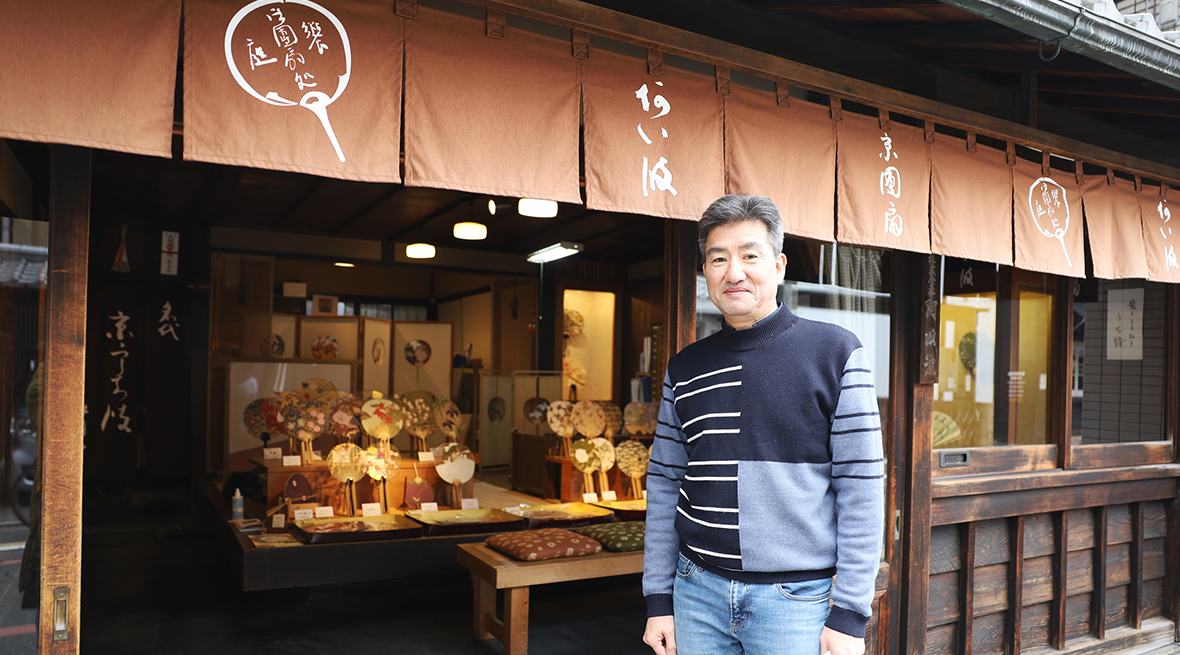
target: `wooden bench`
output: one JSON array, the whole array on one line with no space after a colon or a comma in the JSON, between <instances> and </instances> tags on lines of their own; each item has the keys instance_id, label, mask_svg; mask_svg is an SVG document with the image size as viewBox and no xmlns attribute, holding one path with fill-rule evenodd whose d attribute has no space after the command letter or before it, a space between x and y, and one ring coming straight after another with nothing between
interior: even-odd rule
<instances>
[{"instance_id":1,"label":"wooden bench","mask_svg":"<svg viewBox=\"0 0 1180 655\"><path fill-rule=\"evenodd\" d=\"M643 551L621 553L604 551L595 555L534 562L517 561L488 547L483 542L458 545L457 562L474 574L474 613L473 632L477 639L498 638L502 644L504 655L526 655L528 647L528 622L529 590L530 586L630 574L643 572ZM503 618L496 615L497 592L504 589Z\"/></svg>"}]
</instances>

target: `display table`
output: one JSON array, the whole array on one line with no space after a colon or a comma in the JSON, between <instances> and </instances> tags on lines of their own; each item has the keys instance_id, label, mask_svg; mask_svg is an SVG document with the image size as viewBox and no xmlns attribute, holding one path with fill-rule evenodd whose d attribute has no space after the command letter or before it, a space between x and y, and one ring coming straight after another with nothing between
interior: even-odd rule
<instances>
[{"instance_id":1,"label":"display table","mask_svg":"<svg viewBox=\"0 0 1180 655\"><path fill-rule=\"evenodd\" d=\"M492 549L481 542L458 545L457 562L474 575L474 604L473 631L476 639L500 639L504 655L525 655L528 650L528 620L529 592L530 586L638 573L643 571L643 551L613 552L605 551L589 556L564 558L535 562L524 562L515 560ZM502 616L497 616L497 589L504 591Z\"/></svg>"},{"instance_id":2,"label":"display table","mask_svg":"<svg viewBox=\"0 0 1180 655\"><path fill-rule=\"evenodd\" d=\"M239 532L228 522L230 515L229 505L212 481L203 479L198 482L197 505L198 518L213 535L218 547L232 564L234 575L244 591L342 584L438 575L460 574L464 571L455 561L455 547L460 544L482 542L489 534L424 537L412 539L307 545L269 548L256 548L247 535ZM265 510L260 504L246 499L246 517L262 518Z\"/></svg>"}]
</instances>

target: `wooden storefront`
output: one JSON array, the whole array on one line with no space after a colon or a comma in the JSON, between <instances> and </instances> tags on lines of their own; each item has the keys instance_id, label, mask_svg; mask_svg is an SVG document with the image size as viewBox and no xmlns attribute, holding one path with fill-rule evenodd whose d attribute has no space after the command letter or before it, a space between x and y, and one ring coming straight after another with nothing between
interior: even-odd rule
<instances>
[{"instance_id":1,"label":"wooden storefront","mask_svg":"<svg viewBox=\"0 0 1180 655\"><path fill-rule=\"evenodd\" d=\"M883 577L870 642L876 653L1180 652L1180 277L1140 251L1138 273L1110 272L1127 253L1110 249L1077 212L1069 246L1064 231L1035 243L1062 250L1069 267L1040 263L1009 216L1007 240L988 254L970 244L950 247L936 217L922 216L926 232L899 246L875 234L861 237L844 200L833 199L833 214L819 236L803 225L789 236L888 251L887 400L883 411L888 467ZM547 188L551 199L588 208L663 217L663 316L668 354L688 344L697 336L697 243L692 217L702 209L658 194L615 205L606 165L624 149L553 127L539 160L565 162L532 180L527 156L495 169L498 134L484 126L446 142L449 123L420 127L443 103L438 88L414 97L414 88L449 70L428 59L420 68L389 64L387 73L405 88L405 111L369 107L383 121L405 122L406 142L395 131L370 140L345 128L365 119L365 111L341 115L335 149L291 152L240 127L217 139L224 108L194 99L209 70L190 65L180 85L198 119L173 125L173 115L106 119L107 123L165 124L144 143L143 133L109 134L104 123L28 130L29 113L0 114L0 136L52 144L48 217L52 231L46 348L41 653L67 653L80 648L76 629L53 639L54 603L68 595L66 626L77 626L80 601L83 378L71 375L86 357L87 250L91 188L91 147L211 163L201 191L205 206L177 214L204 230L197 253L208 255L208 224L250 166L368 183L441 188L507 196ZM1035 74L1032 95L1014 121L874 82L662 23L571 0L490 0L468 7L461 23L503 40L506 25L534 39L512 59L516 73L559 50L565 59L544 65L544 80L567 86L535 92L574 128L587 130L610 102L580 99L583 63L602 38L614 44L606 59L641 66L653 82L678 75L715 95L692 99L701 121L683 127L715 136L718 155L728 161L723 137L725 107L742 102L731 90L731 75L761 78L760 93L786 112L793 102L831 118L833 179L838 135L853 134L853 124L910 133L921 147L947 139L990 150L1003 167L1023 167L1077 189L1096 177L1127 186L1147 228L1147 198L1167 200L1169 187L1180 187L1177 163L1121 151L1117 135L1088 140L1036 128ZM1119 293L1146 286L1151 308L1138 365L1085 360L1088 384L1080 382L1079 354L1099 347L1114 319L1097 318ZM399 56L446 31L420 28L437 10L401 1L350 5L352 19L383 7L358 53ZM950 317L963 306L992 310L994 404L969 395L976 374L974 340L967 366ZM157 8L175 31L144 47L171 57L162 68L174 72L176 45L196 38L198 21L180 26L181 3L159 0ZM720 165L700 174L702 197L740 190ZM440 149L466 138L461 153L476 163L448 173ZM963 290L967 261L978 262L979 280L990 274L987 290ZM983 417L954 424L960 436L944 441L945 416L977 412ZM599 274L598 287L622 289L620 267ZM208 366L208 345L194 341L193 368ZM532 188L489 187L500 172ZM166 80L142 91L171 98L177 87ZM481 97L505 121L504 98ZM1076 316L1092 316L1089 338L1079 334ZM1140 435L1124 443L1109 442L1127 429ZM479 49L483 42L465 37L463 48ZM1128 150L1143 151L1142 144L1127 136ZM926 195L921 212L940 203ZM222 10L227 3L193 3ZM512 133L519 143L538 137ZM139 13L144 25L160 18Z\"/></svg>"}]
</instances>

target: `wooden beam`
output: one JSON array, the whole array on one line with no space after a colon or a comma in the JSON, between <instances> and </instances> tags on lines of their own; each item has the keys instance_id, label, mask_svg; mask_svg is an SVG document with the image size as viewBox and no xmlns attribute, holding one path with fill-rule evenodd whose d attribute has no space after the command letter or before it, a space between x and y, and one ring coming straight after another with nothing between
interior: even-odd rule
<instances>
[{"instance_id":1,"label":"wooden beam","mask_svg":"<svg viewBox=\"0 0 1180 655\"><path fill-rule=\"evenodd\" d=\"M424 228L428 223L438 217L446 214L466 203L473 201L474 196L466 195L428 213L409 225L389 235L384 239L388 243L393 242L405 235L410 234L417 230ZM385 200L380 199L363 212L357 214L355 218L362 217L365 213ZM384 199L394 196L396 191L391 191ZM338 229L344 229L345 225Z\"/></svg>"},{"instance_id":2,"label":"wooden beam","mask_svg":"<svg viewBox=\"0 0 1180 655\"><path fill-rule=\"evenodd\" d=\"M1175 477L1140 481L1128 481L1105 484L1084 485L1059 488L1052 487L1040 489L982 495L936 498L931 506L930 519L932 525L949 525L967 521L977 521L1038 513L1055 512L1099 506L1168 498L1174 495L1177 483Z\"/></svg>"},{"instance_id":3,"label":"wooden beam","mask_svg":"<svg viewBox=\"0 0 1180 655\"><path fill-rule=\"evenodd\" d=\"M1019 516L1008 519L1010 555L1008 575L1008 604L1007 633L1005 637L1006 651L1007 655L1020 655L1022 648L1021 632L1022 628L1024 547L1024 516Z\"/></svg>"},{"instance_id":4,"label":"wooden beam","mask_svg":"<svg viewBox=\"0 0 1180 655\"><path fill-rule=\"evenodd\" d=\"M314 178L314 182L310 184L306 191L297 198L279 218L270 225L270 229L278 229L314 194L322 187L327 178Z\"/></svg>"},{"instance_id":5,"label":"wooden beam","mask_svg":"<svg viewBox=\"0 0 1180 655\"><path fill-rule=\"evenodd\" d=\"M1092 561L1093 589L1091 595L1091 634L1098 639L1105 639L1106 630L1107 550L1107 506L1093 507L1093 538Z\"/></svg>"},{"instance_id":6,"label":"wooden beam","mask_svg":"<svg viewBox=\"0 0 1180 655\"><path fill-rule=\"evenodd\" d=\"M1054 532L1053 578L1053 596L1050 612L1050 629L1049 640L1052 648L1064 651L1066 639L1068 563L1068 543L1069 517L1066 511L1060 511L1053 514Z\"/></svg>"},{"instance_id":7,"label":"wooden beam","mask_svg":"<svg viewBox=\"0 0 1180 655\"><path fill-rule=\"evenodd\" d=\"M46 287L46 336L42 403L44 418L38 458L41 496L40 529L40 597L38 643L40 653L50 655L79 653L81 591L80 586L84 405L85 378L78 373L85 369L86 313L91 177L91 149L53 144L51 151L49 272ZM64 620L64 630L55 630L55 620L55 615Z\"/></svg>"},{"instance_id":8,"label":"wooden beam","mask_svg":"<svg viewBox=\"0 0 1180 655\"><path fill-rule=\"evenodd\" d=\"M976 523L968 522L960 525L960 553L959 594L960 616L958 652L964 655L971 655L972 651L973 630L975 570L975 555Z\"/></svg>"},{"instance_id":9,"label":"wooden beam","mask_svg":"<svg viewBox=\"0 0 1180 655\"><path fill-rule=\"evenodd\" d=\"M1143 582L1143 524L1144 502L1130 503L1131 536L1130 557L1130 581L1127 594L1127 609L1128 625L1139 630L1142 626L1143 612L1142 598Z\"/></svg>"},{"instance_id":10,"label":"wooden beam","mask_svg":"<svg viewBox=\"0 0 1180 655\"><path fill-rule=\"evenodd\" d=\"M697 242L697 226L696 222L670 219L665 222L665 240L664 244L665 278L664 294L665 310L664 324L665 336L665 366L668 359L695 340L696 326L696 283L698 247ZM664 382L653 380L653 386Z\"/></svg>"}]
</instances>

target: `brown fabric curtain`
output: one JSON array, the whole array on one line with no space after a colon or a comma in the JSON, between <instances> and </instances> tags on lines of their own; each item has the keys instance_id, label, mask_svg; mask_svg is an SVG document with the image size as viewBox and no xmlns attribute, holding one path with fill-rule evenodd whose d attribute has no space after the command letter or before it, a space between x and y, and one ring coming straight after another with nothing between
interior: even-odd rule
<instances>
[{"instance_id":1,"label":"brown fabric curtain","mask_svg":"<svg viewBox=\"0 0 1180 655\"><path fill-rule=\"evenodd\" d=\"M581 204L579 185L579 123L578 60L572 57L570 43L507 26L505 39L488 38L485 21L419 7L416 20L406 21L406 183L506 196L529 197Z\"/></svg>"},{"instance_id":2,"label":"brown fabric curtain","mask_svg":"<svg viewBox=\"0 0 1180 655\"><path fill-rule=\"evenodd\" d=\"M1042 176L1042 166L1017 157L1013 172L1013 187L1015 266L1026 270L1075 277L1085 277L1085 271L1081 198L1074 174L1050 169L1050 176Z\"/></svg>"},{"instance_id":3,"label":"brown fabric curtain","mask_svg":"<svg viewBox=\"0 0 1180 655\"><path fill-rule=\"evenodd\" d=\"M648 62L595 48L583 66L584 130L587 207L593 209L697 220L710 203L725 192L722 114L722 96L716 92L716 79L664 65L662 77L648 74Z\"/></svg>"},{"instance_id":4,"label":"brown fabric curtain","mask_svg":"<svg viewBox=\"0 0 1180 655\"><path fill-rule=\"evenodd\" d=\"M845 111L837 127L837 239L840 243L906 250L925 253L930 251L929 213L930 154L923 130L894 121L888 130L881 130L878 119Z\"/></svg>"},{"instance_id":5,"label":"brown fabric curtain","mask_svg":"<svg viewBox=\"0 0 1180 655\"><path fill-rule=\"evenodd\" d=\"M1092 255L1094 277L1106 279L1146 278L1148 272L1139 199L1135 191L1133 182L1117 178L1110 184L1105 176L1087 178L1084 183L1082 197L1089 242Z\"/></svg>"},{"instance_id":6,"label":"brown fabric curtain","mask_svg":"<svg viewBox=\"0 0 1180 655\"><path fill-rule=\"evenodd\" d=\"M403 27L389 2L338 2L323 10L298 2L261 5L250 10L239 0L185 0L184 97L184 159L306 173L344 179L375 182L399 182L400 101Z\"/></svg>"},{"instance_id":7,"label":"brown fabric curtain","mask_svg":"<svg viewBox=\"0 0 1180 655\"><path fill-rule=\"evenodd\" d=\"M4 30L0 52L0 137L83 146L163 157L170 157L181 6L180 0L138 0L134 2L96 2L92 0L5 0L0 3L0 29Z\"/></svg>"},{"instance_id":8,"label":"brown fabric curtain","mask_svg":"<svg viewBox=\"0 0 1180 655\"><path fill-rule=\"evenodd\" d=\"M751 89L733 84L731 95L725 98L725 155L727 192L769 196L781 210L785 234L831 242L835 240L835 206L836 128L828 107L795 99L790 107L779 107L776 94Z\"/></svg>"},{"instance_id":9,"label":"brown fabric curtain","mask_svg":"<svg viewBox=\"0 0 1180 655\"><path fill-rule=\"evenodd\" d=\"M1013 264L1012 211L1011 193L1012 173L1004 152L978 144L974 152L967 151L965 140L938 134L932 148L931 197L931 249L938 254L1008 265Z\"/></svg>"},{"instance_id":10,"label":"brown fabric curtain","mask_svg":"<svg viewBox=\"0 0 1180 655\"><path fill-rule=\"evenodd\" d=\"M1148 279L1161 282L1180 283L1180 223L1180 203L1176 202L1180 194L1172 189L1144 185L1139 194L1139 204L1141 211L1143 236L1148 272Z\"/></svg>"}]
</instances>

